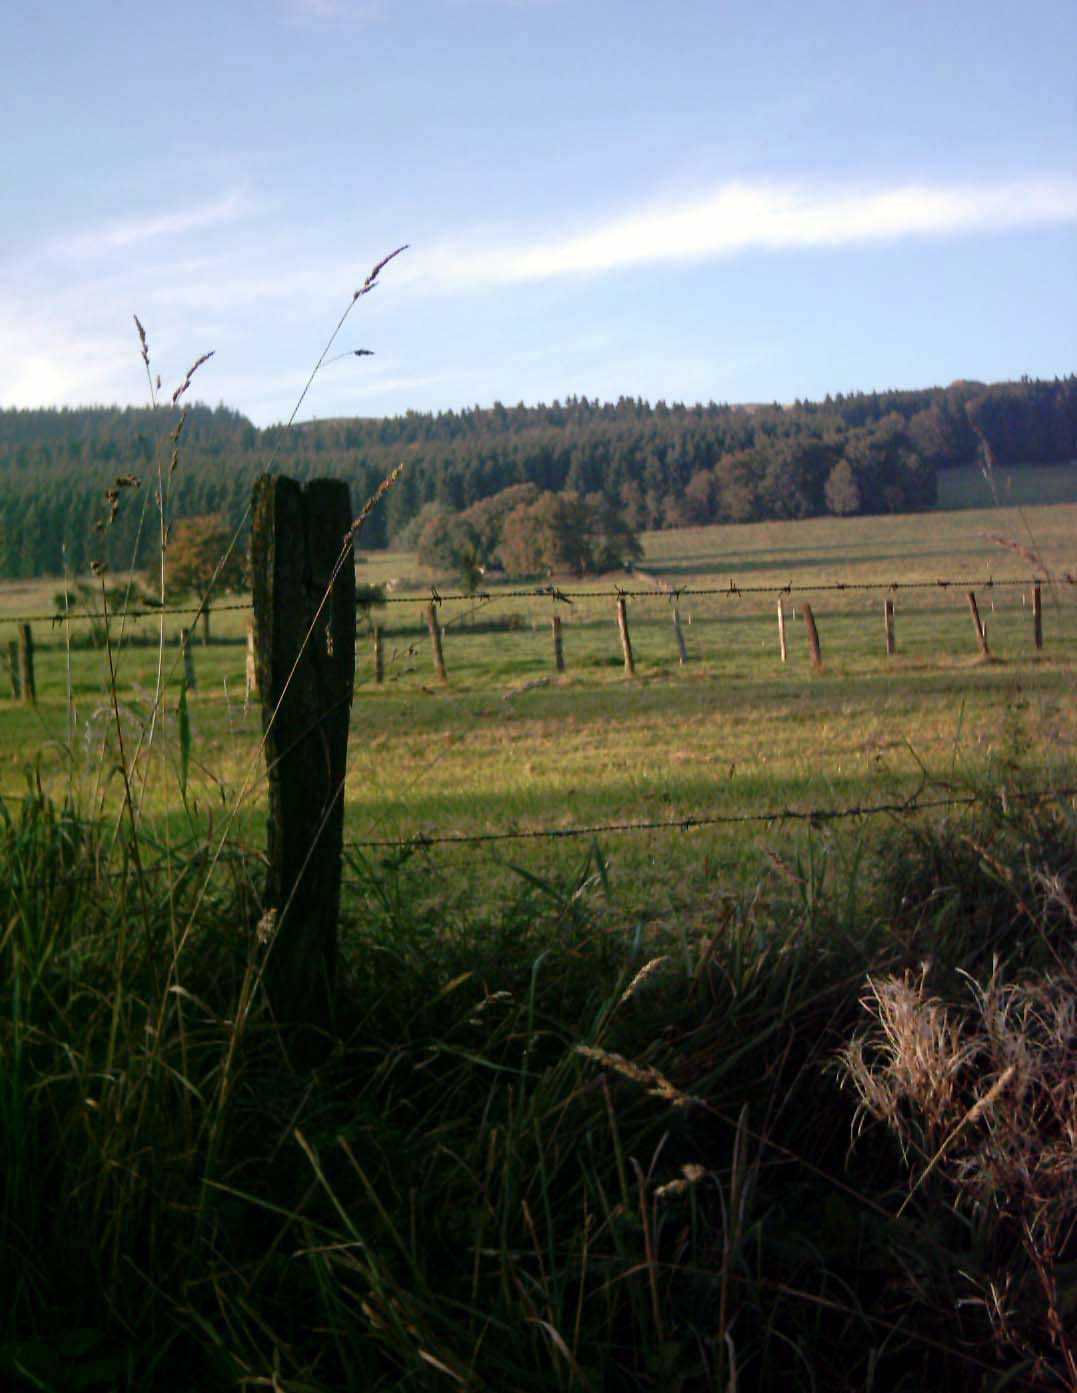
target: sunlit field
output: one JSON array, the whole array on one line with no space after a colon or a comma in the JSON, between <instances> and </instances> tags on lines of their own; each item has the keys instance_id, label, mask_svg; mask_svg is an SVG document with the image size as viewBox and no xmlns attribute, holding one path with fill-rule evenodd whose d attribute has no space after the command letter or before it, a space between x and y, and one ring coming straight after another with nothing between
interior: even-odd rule
<instances>
[{"instance_id":1,"label":"sunlit field","mask_svg":"<svg viewBox=\"0 0 1077 1393\"><path fill-rule=\"evenodd\" d=\"M1073 755L1077 609L1076 504L692 529L648 535L641 573L559 584L574 597L569 604L503 581L473 599L446 599L439 608L449 682L436 683L423 613L432 580L449 597L452 581L426 576L408 553L361 554L356 575L365 584L389 584L391 603L373 614L385 632L385 683L375 686L368 624L360 617L346 797L346 839L353 844L824 809L888 802L982 778L994 762L1015 756L1056 769ZM145 811L164 843L212 824L222 836L259 843L266 796L258 703L245 692L245 612L228 596L212 617L212 643L191 640L198 687L188 695L192 740L186 802L180 796L175 712L182 674L177 633L190 617L166 616L163 667L169 701L150 743L145 740L158 664L158 618L110 621L128 759L144 738L138 769ZM59 799L70 789L80 807L115 812L121 795L105 651L87 645L87 623L55 624L34 622L37 707L3 701L3 793L19 795L29 772ZM654 916L696 902L720 869L725 881L752 874L759 855L795 845L800 825L779 820L670 831L599 834L627 908ZM554 874L573 865L588 843L541 840L424 848L420 862L441 899L474 891L478 865L486 893L508 875L504 860ZM61 587L53 581L7 587L0 598L3 616L49 613ZM612 595L616 586L636 592L627 604L637 676L626 680ZM1043 566L1044 648L1033 648L1030 564L1013 546L1035 553ZM801 614L805 601L813 607L824 657L821 673L811 667ZM966 598L974 587L992 656L980 657ZM884 653L883 601L891 593L895 603L896 653ZM550 618L561 617L566 672L554 671ZM785 588L787 662L779 656L776 591ZM677 603L689 661L679 663L672 618ZM385 848L359 847L359 856L385 855Z\"/></svg>"}]
</instances>

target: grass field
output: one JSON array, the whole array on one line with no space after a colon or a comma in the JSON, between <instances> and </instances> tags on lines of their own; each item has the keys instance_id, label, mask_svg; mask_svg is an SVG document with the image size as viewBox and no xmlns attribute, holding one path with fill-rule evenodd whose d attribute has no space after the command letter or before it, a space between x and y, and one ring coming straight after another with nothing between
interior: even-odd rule
<instances>
[{"instance_id":1,"label":"grass field","mask_svg":"<svg viewBox=\"0 0 1077 1393\"><path fill-rule=\"evenodd\" d=\"M1077 589L1061 581L1044 586L1044 650L1032 647L1031 585L990 589L989 579L1027 575L1029 564L993 537L1031 548L1055 578L1076 569L1077 505L683 530L648 535L644 570L679 588L717 588L725 593L679 598L690 662L678 665L668 598L634 598L628 607L638 676L625 681L612 599L586 596L613 583L609 577L573 588L575 602L559 605L568 672L553 673L549 622L555 602L543 596L447 602L440 608L449 685L435 684L421 608L408 597L430 593L411 555L371 553L361 558L357 573L367 584L398 580L382 619L386 629L386 684L373 685L369 641L361 631L346 796L346 839L361 842L832 807L906 796L923 783L978 778L1017 743L1053 767L1070 760L1077 723L1072 696L1077 658ZM169 616L166 643L170 702L155 744L156 772L147 779L146 811L162 840L230 818L232 835L257 845L262 836L264 791L258 703L244 703L245 612L225 609L214 616L212 645L193 645L199 686L189 699L193 743L187 807L179 800L176 722L179 618ZM79 625L71 624L71 713L65 700L69 656L63 628L36 624L37 707L3 703L2 793L24 789L28 765L56 797L73 781L83 807L116 808L119 794L105 654L81 645ZM790 827L750 825L604 839L632 912L662 917L697 902L718 868L734 879L754 872L759 851L796 844ZM580 847L539 842L423 851L439 897L469 889L477 857L487 864L484 893L505 877L503 858L548 870L574 864ZM144 728L156 672L156 619L131 621L115 653L129 746ZM48 610L57 585L10 585L0 597L0 616ZM939 578L965 579L977 589L993 660L980 659L962 587L938 589ZM825 670L811 671L799 606L811 602L821 634ZM786 586L788 662L779 661L775 595L750 588ZM884 655L882 599L894 583L898 652ZM838 592L818 588L838 581L869 588ZM638 589L648 580L611 578Z\"/></svg>"},{"instance_id":2,"label":"grass field","mask_svg":"<svg viewBox=\"0 0 1077 1393\"><path fill-rule=\"evenodd\" d=\"M221 609L181 721L176 618L166 618L167 703L148 740L159 652L151 619L114 633L115 703L107 654L36 622L38 705L0 707L0 1335L0 1385L24 1393L275 1389L275 1393L461 1388L473 1393L780 1393L1077 1389L1077 1346L1066 1328L1074 1298L1073 943L1077 923L1073 788L1077 506L682 531L647 537L646 572L721 595L680 595L690 661L678 664L668 597L629 602L638 676L624 679L609 584L604 577L561 609L568 672L552 672L548 595L443 604L448 686L435 684L417 603L386 607L388 680L377 688L362 638L347 779L345 901L332 1017L315 1029L279 1019L262 984L274 932L262 915L265 786L257 705L244 703L245 612ZM426 846L415 838L832 808L975 791L977 807L818 825L785 817L704 828L480 845ZM1033 648L1027 586L989 588L989 577L1022 576L1030 564L994 536L1036 552L1046 570L1043 651ZM398 580L397 598L430 594L412 556L362 557L361 580ZM51 609L54 583L7 587L0 619ZM974 581L992 652L980 659L962 587L939 589L939 577ZM814 606L825 666L813 672L797 612ZM787 663L777 651L774 587L790 585ZM895 582L898 653L883 654L882 598Z\"/></svg>"}]
</instances>

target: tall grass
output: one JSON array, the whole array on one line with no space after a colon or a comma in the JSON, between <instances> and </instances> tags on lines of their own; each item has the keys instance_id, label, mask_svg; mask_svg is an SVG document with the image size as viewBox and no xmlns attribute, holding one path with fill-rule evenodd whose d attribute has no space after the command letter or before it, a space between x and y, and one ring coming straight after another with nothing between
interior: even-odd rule
<instances>
[{"instance_id":1,"label":"tall grass","mask_svg":"<svg viewBox=\"0 0 1077 1393\"><path fill-rule=\"evenodd\" d=\"M596 848L562 879L523 878L515 901L441 916L422 893L421 857L355 863L356 919L346 934L335 1031L316 1068L295 1066L261 998L254 856L234 857L202 896L181 978L159 991L171 925L198 893L195 867L176 856L167 875L149 872L147 913L133 873L101 870L99 830L33 795L3 819L2 1206L6 1252L0 1368L11 1387L640 1389L917 1388L1065 1387L1072 1227L1067 1204L1064 1021L1072 974L1074 831L1061 813L988 810L976 824L896 833L884 843L817 838L749 901L728 899L709 936L599 927L594 911L617 887ZM1026 1111L1011 1113L1025 1150L998 1153L1037 1183L1000 1192L989 1145L1003 1092L970 1118L1024 1039ZM907 1029L933 1010L941 1046L902 1095L893 1023L903 1010ZM859 1098L864 1115L903 1120L904 1153L870 1129L848 1150ZM1024 1248L1014 1200L1051 1241ZM853 1045L865 980L876 1031ZM840 1088L833 1062L841 1049L859 1095ZM971 1004L957 1017L932 1004L944 996Z\"/></svg>"}]
</instances>

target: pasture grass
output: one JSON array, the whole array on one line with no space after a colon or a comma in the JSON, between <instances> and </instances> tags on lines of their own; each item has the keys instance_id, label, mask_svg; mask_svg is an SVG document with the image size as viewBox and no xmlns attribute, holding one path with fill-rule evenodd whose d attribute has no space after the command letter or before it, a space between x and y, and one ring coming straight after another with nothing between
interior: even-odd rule
<instances>
[{"instance_id":1,"label":"pasture grass","mask_svg":"<svg viewBox=\"0 0 1077 1393\"><path fill-rule=\"evenodd\" d=\"M449 686L435 683L420 603L395 603L376 613L385 630L386 683L374 685L369 635L360 623L346 806L346 838L352 843L828 808L892 800L989 769L1014 718L1045 768L1073 758L1077 590L1060 577L1073 572L1077 506L1051 506L894 517L755 524L648 534L643 576L602 578L570 587L581 596L568 606L541 595L505 598L509 584L491 585L488 600L446 602L440 608ZM192 642L199 687L188 695L191 741L187 796L180 798L177 708L181 675L177 619L166 620L167 708L144 777L143 813L161 844L226 826L230 837L257 846L263 838L265 787L257 701L245 701L245 612L223 608L213 616L213 643ZM36 626L37 707L4 701L0 793L19 797L28 774L60 800L74 789L82 811L114 816L122 794L104 654L86 644L87 626L72 623L70 655L63 627ZM797 825L780 821L606 838L623 890L618 913L659 918L696 900L701 881L749 881L769 853L784 854L801 843ZM478 848L422 850L437 895L467 895L478 858L486 894L511 891L514 865L561 873L578 853L565 843L517 842ZM133 749L147 722L157 663L157 619L129 620L115 660L122 712ZM625 681L612 599L587 595L613 584L648 590L655 575L680 588L720 588L720 595L682 595L678 601L690 662L678 665L669 598L656 593L628 605L638 677ZM1029 587L987 587L989 578L1027 573L1028 562L993 537L1030 548L1058 580L1044 585L1045 648L1033 648ZM368 584L397 580L394 599L420 598L425 583L412 555L367 553L357 571ZM48 609L56 583L12 586L0 598L0 615ZM939 578L975 581L993 660L980 660L962 588L937 588ZM824 671L811 671L798 606L811 601L822 638ZM786 598L788 662L779 661L774 595L749 586L797 586ZM897 653L883 652L882 599L896 580ZM550 619L557 606L568 672L553 671ZM845 592L817 588L839 581L871 588ZM72 707L64 701L70 660Z\"/></svg>"},{"instance_id":2,"label":"pasture grass","mask_svg":"<svg viewBox=\"0 0 1077 1393\"><path fill-rule=\"evenodd\" d=\"M243 613L218 613L181 734L177 663L153 745L141 747L156 673L155 624L139 620L115 647L115 706L100 649L71 647L60 629L39 633L37 708L5 703L0 812L0 1218L7 1261L0 1270L0 1378L16 1390L275 1389L285 1393L453 1387L476 1390L997 1389L1069 1387L1067 1210L1022 1211L1019 1190L962 1186L962 1164L983 1175L1014 1077L979 1044L968 981L1020 984L1006 1040L1044 1060L1036 1087L1055 1088L1077 900L1072 793L1074 593L1063 580L1046 589L1046 648L1037 654L1019 591L979 589L994 658L978 660L962 591L898 590L898 655L883 656L881 599L890 580L1012 572L1017 558L984 534L1019 535L1059 577L1071 566L1073 507L1000 513L715 529L649 537L646 569L680 584L863 581L877 590L790 595L789 663L778 661L773 594L681 598L691 662L676 663L668 598L631 602L638 678L623 678L610 599L562 606L568 673L551 674L548 596L443 605L450 685L437 688L415 610L387 608L389 679L379 690L360 658L346 799L346 877L335 1019L312 1051L274 1020L261 988L267 945L260 895L265 793L257 705L243 702ZM980 798L973 812L816 825L794 820L473 847L427 845L422 837L830 808L906 798L918 791ZM938 1153L934 1075L888 1044L886 1004L901 1000L908 1018L950 1021L937 1069L963 1068L947 1120L962 1129L962 1148ZM814 604L826 663L813 674L791 608ZM411 558L374 557L359 567L363 580L416 574ZM18 586L0 598L9 615L52 600L45 587ZM1055 1159L1072 1167L1061 1128L1034 1106ZM137 811L138 841L122 817L125 777ZM858 1119L878 1120L849 1150ZM1049 1005L1056 1041L1042 1049Z\"/></svg>"}]
</instances>

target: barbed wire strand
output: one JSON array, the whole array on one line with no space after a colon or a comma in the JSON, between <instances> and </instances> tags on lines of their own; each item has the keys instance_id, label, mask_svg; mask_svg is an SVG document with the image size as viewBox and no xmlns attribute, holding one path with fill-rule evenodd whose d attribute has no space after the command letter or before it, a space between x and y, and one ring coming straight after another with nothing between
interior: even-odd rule
<instances>
[{"instance_id":1,"label":"barbed wire strand","mask_svg":"<svg viewBox=\"0 0 1077 1393\"><path fill-rule=\"evenodd\" d=\"M509 841L590 837L608 833L629 834L657 831L685 832L709 826L801 822L817 825L840 820L881 816L905 816L939 809L1013 803L1032 805L1077 797L1077 786L1065 788L966 794L927 799L914 795L908 799L871 804L847 805L839 808L771 809L765 812L682 816L677 818L604 823L581 826L478 833L457 833L432 836L421 833L394 839L349 839L344 842L344 850L378 850L423 849L440 845L464 845ZM19 804L37 801L37 795L0 795L0 802ZM146 868L148 875L174 868L174 861L168 857ZM129 873L125 870L104 873L99 878L119 878Z\"/></svg>"},{"instance_id":2,"label":"barbed wire strand","mask_svg":"<svg viewBox=\"0 0 1077 1393\"><path fill-rule=\"evenodd\" d=\"M772 595L838 592L886 592L902 590L947 589L984 589L1024 587L1038 583L1038 577L947 578L880 581L839 581L796 584L792 582L779 585L744 585L731 580L727 585L710 587L690 586L642 590L619 587L597 590L566 590L551 586L480 592L439 594L436 590L416 595L388 595L376 605L409 604L426 605L430 603L469 602L479 607L494 601L523 598L534 599L549 598L555 602L571 602L616 598L677 600L682 597ZM37 622L55 624L70 622L103 622L100 612L67 612L41 612L18 615L0 615L0 624ZM201 615L205 605L153 606L147 608L109 612L110 619L157 617L163 615ZM211 612L247 611L253 608L252 601L213 604ZM1064 578L1067 584L1077 585L1077 581L1067 572Z\"/></svg>"},{"instance_id":3,"label":"barbed wire strand","mask_svg":"<svg viewBox=\"0 0 1077 1393\"><path fill-rule=\"evenodd\" d=\"M565 827L478 833L458 833L431 835L420 833L396 839L362 839L345 841L344 848L357 850L489 843L515 840L562 839L613 833L637 833L655 831L685 831L708 826L799 821L816 824L845 819L886 815L904 815L950 807L967 807L992 802L992 797L974 794L932 799L917 798L874 804L858 804L840 808L774 809L757 813L719 814ZM995 795L996 801L1040 802L1077 796L1077 788Z\"/></svg>"}]
</instances>

